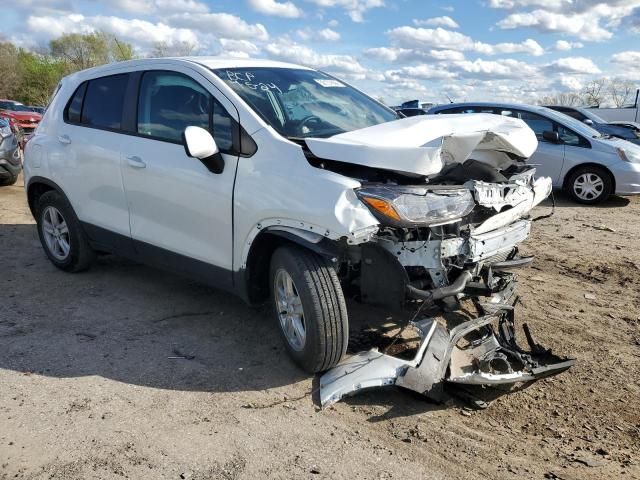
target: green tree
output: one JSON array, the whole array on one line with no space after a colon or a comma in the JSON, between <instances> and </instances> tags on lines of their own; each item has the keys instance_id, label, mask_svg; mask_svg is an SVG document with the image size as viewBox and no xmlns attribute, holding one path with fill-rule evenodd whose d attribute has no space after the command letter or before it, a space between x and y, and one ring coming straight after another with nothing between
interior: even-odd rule
<instances>
[{"instance_id":1,"label":"green tree","mask_svg":"<svg viewBox=\"0 0 640 480\"><path fill-rule=\"evenodd\" d=\"M18 59L20 80L15 93L15 98L29 105L46 105L49 101L58 83L65 73L66 66L63 62L46 55L35 54L24 50L19 51Z\"/></svg>"},{"instance_id":2,"label":"green tree","mask_svg":"<svg viewBox=\"0 0 640 480\"><path fill-rule=\"evenodd\" d=\"M67 72L72 72L117 61L128 60L136 56L132 45L122 41L110 34L103 32L95 32L88 34L67 34L51 41L50 46L51 56L66 63Z\"/></svg>"},{"instance_id":3,"label":"green tree","mask_svg":"<svg viewBox=\"0 0 640 480\"><path fill-rule=\"evenodd\" d=\"M0 42L0 98L13 98L20 82L20 78L18 66L18 50L11 42Z\"/></svg>"}]
</instances>

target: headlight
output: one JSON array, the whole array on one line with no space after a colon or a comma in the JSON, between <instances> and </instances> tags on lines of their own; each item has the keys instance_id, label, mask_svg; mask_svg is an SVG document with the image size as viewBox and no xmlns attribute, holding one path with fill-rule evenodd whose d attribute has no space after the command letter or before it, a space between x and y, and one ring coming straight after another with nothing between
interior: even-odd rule
<instances>
[{"instance_id":1,"label":"headlight","mask_svg":"<svg viewBox=\"0 0 640 480\"><path fill-rule=\"evenodd\" d=\"M426 187L376 186L357 189L356 193L378 219L384 222L399 226L439 225L455 221L467 215L473 210L475 203L471 193L468 189L464 188L442 186Z\"/></svg>"},{"instance_id":2,"label":"headlight","mask_svg":"<svg viewBox=\"0 0 640 480\"><path fill-rule=\"evenodd\" d=\"M3 137L7 137L11 135L12 131L11 132L11 128L9 125L5 125L7 126L0 127L0 136Z\"/></svg>"},{"instance_id":3,"label":"headlight","mask_svg":"<svg viewBox=\"0 0 640 480\"><path fill-rule=\"evenodd\" d=\"M616 151L620 159L627 162L634 163L640 163L640 153L634 150L629 151L620 147L616 147Z\"/></svg>"}]
</instances>

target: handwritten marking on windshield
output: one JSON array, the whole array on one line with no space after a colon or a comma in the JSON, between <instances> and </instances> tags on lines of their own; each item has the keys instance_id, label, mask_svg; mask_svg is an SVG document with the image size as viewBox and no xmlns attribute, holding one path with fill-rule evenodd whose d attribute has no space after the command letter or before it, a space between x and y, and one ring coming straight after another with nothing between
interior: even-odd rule
<instances>
[{"instance_id":1,"label":"handwritten marking on windshield","mask_svg":"<svg viewBox=\"0 0 640 480\"><path fill-rule=\"evenodd\" d=\"M255 90L268 91L276 91L281 94L283 93L279 87L273 82L268 83L262 82L254 82L255 75L250 72L235 72L227 70L226 75L230 82Z\"/></svg>"}]
</instances>

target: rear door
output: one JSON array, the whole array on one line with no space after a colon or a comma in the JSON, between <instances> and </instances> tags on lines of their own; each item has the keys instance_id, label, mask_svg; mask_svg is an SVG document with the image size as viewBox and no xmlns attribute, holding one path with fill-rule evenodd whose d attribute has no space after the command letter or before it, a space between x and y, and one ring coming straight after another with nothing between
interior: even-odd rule
<instances>
[{"instance_id":1,"label":"rear door","mask_svg":"<svg viewBox=\"0 0 640 480\"><path fill-rule=\"evenodd\" d=\"M92 240L110 244L119 239L129 246L129 214L125 197L120 164L120 149L126 136L122 134L123 106L129 75L125 73L97 78L83 82L74 92L64 110L64 120L57 129L56 148L52 148L48 159L53 180L60 184L69 198L78 217L84 224Z\"/></svg>"},{"instance_id":2,"label":"rear door","mask_svg":"<svg viewBox=\"0 0 640 480\"><path fill-rule=\"evenodd\" d=\"M131 235L138 252L147 261L187 273L224 287L232 283L232 197L238 154L234 149L233 130L239 128L237 111L234 106L203 77L185 68L172 66L171 70L136 71L138 92L131 98L132 133L122 144L122 169L130 214ZM182 141L182 135L186 126L198 126L211 131L226 164L222 173L212 173L202 161L187 156Z\"/></svg>"}]
</instances>

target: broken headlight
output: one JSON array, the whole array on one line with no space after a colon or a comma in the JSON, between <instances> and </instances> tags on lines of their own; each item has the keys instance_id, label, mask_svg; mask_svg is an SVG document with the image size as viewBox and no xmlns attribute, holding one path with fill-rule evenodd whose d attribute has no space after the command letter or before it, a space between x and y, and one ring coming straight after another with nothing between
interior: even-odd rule
<instances>
[{"instance_id":1,"label":"broken headlight","mask_svg":"<svg viewBox=\"0 0 640 480\"><path fill-rule=\"evenodd\" d=\"M376 217L382 222L400 226L429 225L433 226L453 222L467 215L473 210L475 203L471 193L468 189L457 187L429 187L381 186L371 186L357 189L356 194L369 208Z\"/></svg>"}]
</instances>

